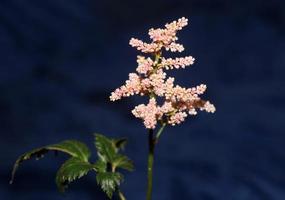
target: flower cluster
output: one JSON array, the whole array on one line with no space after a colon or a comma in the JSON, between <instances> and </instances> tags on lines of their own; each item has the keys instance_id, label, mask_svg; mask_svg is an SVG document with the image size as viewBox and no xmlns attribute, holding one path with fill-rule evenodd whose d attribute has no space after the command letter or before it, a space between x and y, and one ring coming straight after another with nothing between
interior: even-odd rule
<instances>
[{"instance_id":1,"label":"flower cluster","mask_svg":"<svg viewBox=\"0 0 285 200\"><path fill-rule=\"evenodd\" d=\"M183 45L176 43L178 39L176 35L177 31L182 29L182 28L188 24L188 19L187 19L183 17L180 19L169 24L166 24L164 29L159 28L157 29L153 29L153 28L149 30L149 35L153 42L149 44L142 41L138 39L133 38L129 41L131 46L136 48L144 53L153 53L158 52L164 47L167 51L169 50L173 52L182 52L184 49Z\"/></svg>"},{"instance_id":2,"label":"flower cluster","mask_svg":"<svg viewBox=\"0 0 285 200\"><path fill-rule=\"evenodd\" d=\"M146 43L138 39L132 38L130 41L130 45L143 53L150 54L150 58L140 55L137 58L138 66L135 73L130 73L129 78L124 85L112 92L110 99L112 101L120 100L119 99L137 94L142 95L148 95L150 98L148 104L142 104L135 107L132 112L135 117L142 119L146 128L155 130L157 123L173 125L173 126L182 123L188 115L197 115L197 109L212 113L216 111L214 105L207 101L202 100L199 96L203 94L206 90L206 85L202 84L196 87L186 88L174 84L174 77L167 77L165 70L184 68L193 64L195 59L191 56L176 58L175 59L162 57L162 51L182 52L184 49L183 45L176 43L178 39L176 35L178 31L188 24L188 20L184 17L165 25L165 28L151 29L149 31L149 35L152 41L151 43ZM158 105L157 98L161 98L163 101L162 105Z\"/></svg>"}]
</instances>

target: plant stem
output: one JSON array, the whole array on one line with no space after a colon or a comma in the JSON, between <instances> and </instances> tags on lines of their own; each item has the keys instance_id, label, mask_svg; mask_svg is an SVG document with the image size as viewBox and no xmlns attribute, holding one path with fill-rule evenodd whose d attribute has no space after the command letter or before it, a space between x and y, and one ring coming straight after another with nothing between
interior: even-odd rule
<instances>
[{"instance_id":1,"label":"plant stem","mask_svg":"<svg viewBox=\"0 0 285 200\"><path fill-rule=\"evenodd\" d=\"M118 193L120 200L126 200L126 199L122 192L119 190Z\"/></svg>"},{"instance_id":2,"label":"plant stem","mask_svg":"<svg viewBox=\"0 0 285 200\"><path fill-rule=\"evenodd\" d=\"M153 129L151 129L149 130L148 139L149 146L148 161L148 165L147 174L148 178L147 187L147 193L146 200L151 200L152 196L152 192L153 174L153 169L154 155L155 141L153 131Z\"/></svg>"},{"instance_id":3,"label":"plant stem","mask_svg":"<svg viewBox=\"0 0 285 200\"><path fill-rule=\"evenodd\" d=\"M158 131L156 135L156 142L157 142L166 125L166 123L163 123L159 130Z\"/></svg>"}]
</instances>

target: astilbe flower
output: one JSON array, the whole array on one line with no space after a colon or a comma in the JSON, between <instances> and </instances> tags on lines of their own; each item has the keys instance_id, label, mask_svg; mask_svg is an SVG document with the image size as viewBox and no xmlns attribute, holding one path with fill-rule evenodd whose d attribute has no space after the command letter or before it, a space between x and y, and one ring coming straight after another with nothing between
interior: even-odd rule
<instances>
[{"instance_id":1,"label":"astilbe flower","mask_svg":"<svg viewBox=\"0 0 285 200\"><path fill-rule=\"evenodd\" d=\"M158 122L165 125L168 124L173 126L182 123L188 115L197 115L197 109L211 113L215 112L215 106L208 101L202 100L199 96L205 92L207 87L203 84L195 87L189 88L182 87L174 84L174 77L167 77L165 70L184 68L193 64L195 60L192 56L177 58L166 58L162 57L163 50L174 52L182 52L184 49L183 45L177 43L178 37L176 36L177 32L187 25L189 21L183 17L164 26L166 28L150 29L149 32L151 43L146 43L138 39L132 38L130 41L130 45L143 53L150 54L150 58L140 55L137 58L138 66L135 73L130 73L129 78L124 85L112 92L110 99L111 101L115 101L125 97L137 94L142 95L148 95L150 98L147 105L142 104L135 107L132 112L135 117L142 119L146 128L151 129L155 129ZM156 98L162 98L163 102L162 105L158 105Z\"/></svg>"}]
</instances>

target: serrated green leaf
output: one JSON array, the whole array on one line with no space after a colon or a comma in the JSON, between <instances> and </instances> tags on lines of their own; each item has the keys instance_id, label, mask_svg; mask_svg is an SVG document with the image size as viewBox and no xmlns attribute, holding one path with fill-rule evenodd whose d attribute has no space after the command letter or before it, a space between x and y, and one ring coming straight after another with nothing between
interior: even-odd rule
<instances>
[{"instance_id":1,"label":"serrated green leaf","mask_svg":"<svg viewBox=\"0 0 285 200\"><path fill-rule=\"evenodd\" d=\"M90 163L79 159L80 158L72 157L63 164L58 171L56 177L56 183L58 187L58 189L62 192L64 192L68 185L70 183L75 180L80 178L85 175L91 170L95 168L95 166L91 164Z\"/></svg>"},{"instance_id":2,"label":"serrated green leaf","mask_svg":"<svg viewBox=\"0 0 285 200\"><path fill-rule=\"evenodd\" d=\"M101 172L96 175L97 184L101 186L102 189L107 195L110 199L112 198L113 194L116 190L116 189L120 184L123 179L123 177L120 173L116 172Z\"/></svg>"},{"instance_id":3,"label":"serrated green leaf","mask_svg":"<svg viewBox=\"0 0 285 200\"><path fill-rule=\"evenodd\" d=\"M124 150L125 147L127 143L127 139L123 138L119 138L121 139L113 139L112 142L115 147L117 153L118 152L120 151L118 150Z\"/></svg>"},{"instance_id":4,"label":"serrated green leaf","mask_svg":"<svg viewBox=\"0 0 285 200\"><path fill-rule=\"evenodd\" d=\"M113 163L113 167L118 168L125 169L129 171L132 171L134 169L133 162L126 156L119 154L118 153L114 159Z\"/></svg>"},{"instance_id":5,"label":"serrated green leaf","mask_svg":"<svg viewBox=\"0 0 285 200\"><path fill-rule=\"evenodd\" d=\"M25 153L20 156L19 156L14 165L12 173L12 177L10 183L12 183L14 179L15 174L19 166L23 161L28 160L34 157L36 157L36 159L39 159L43 157L46 153L50 151L63 152L68 154L71 156L87 162L91 154L89 149L88 148L84 143L74 140L67 140L60 143L46 146L39 148L33 150Z\"/></svg>"},{"instance_id":6,"label":"serrated green leaf","mask_svg":"<svg viewBox=\"0 0 285 200\"><path fill-rule=\"evenodd\" d=\"M99 173L102 172L106 172L107 170L107 163L100 159L98 159L94 165L95 166L95 170Z\"/></svg>"},{"instance_id":7,"label":"serrated green leaf","mask_svg":"<svg viewBox=\"0 0 285 200\"><path fill-rule=\"evenodd\" d=\"M87 161L90 157L91 153L88 147L83 143L79 141L73 140L67 140L60 143L48 146L48 148L52 148L52 150L56 150L64 152L71 155L71 156L79 158L80 160Z\"/></svg>"},{"instance_id":8,"label":"serrated green leaf","mask_svg":"<svg viewBox=\"0 0 285 200\"><path fill-rule=\"evenodd\" d=\"M99 158L103 160L103 161L107 163L107 162L112 163L113 160L116 154L116 150L113 144L111 139L110 139L105 136L99 134L95 134L95 144Z\"/></svg>"}]
</instances>

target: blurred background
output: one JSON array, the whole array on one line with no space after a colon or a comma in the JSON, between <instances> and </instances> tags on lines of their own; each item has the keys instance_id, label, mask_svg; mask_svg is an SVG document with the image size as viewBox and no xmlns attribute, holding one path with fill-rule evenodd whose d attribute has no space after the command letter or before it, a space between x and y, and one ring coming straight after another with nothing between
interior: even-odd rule
<instances>
[{"instance_id":1,"label":"blurred background","mask_svg":"<svg viewBox=\"0 0 285 200\"><path fill-rule=\"evenodd\" d=\"M285 2L281 0L252 0L248 1L236 0L158 0L154 1L76 0L0 0L0 179L0 200L88 200L95 199L106 200L105 196L96 185L95 176L91 175L72 184L64 195L57 192L54 177L57 169L66 157L62 154L55 158L52 154L39 161L28 161L19 168L14 185L8 184L13 163L20 154L34 148L72 138L85 141L93 151L93 132L101 133L115 137L126 137L130 140L125 152L134 160L136 168L135 172L125 174L125 181L122 188L129 200L141 200L145 199L146 181L147 134L140 120L133 117L130 111L136 105L143 102L142 97L128 98L115 103L109 102L109 94L127 79L128 73L135 70L137 51L128 45L129 39L133 36L147 41L147 30L152 27L160 27L183 16L189 18L190 25L179 33L180 42L185 45L186 51L181 54L173 54L172 57L191 55L197 59L195 65L184 70L171 71L171 75L176 77L177 83L189 87L204 83L208 85L208 91L204 97L212 101L218 109L215 114L200 113L197 117L190 118L180 126L166 129L156 150L154 189L154 200L285 200L285 115Z\"/></svg>"}]
</instances>

